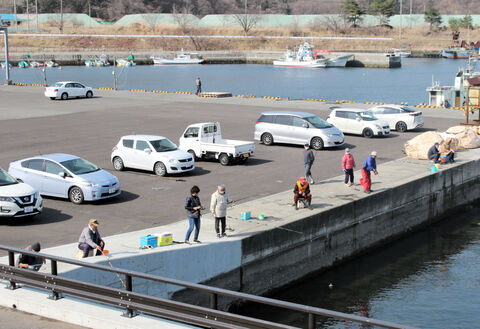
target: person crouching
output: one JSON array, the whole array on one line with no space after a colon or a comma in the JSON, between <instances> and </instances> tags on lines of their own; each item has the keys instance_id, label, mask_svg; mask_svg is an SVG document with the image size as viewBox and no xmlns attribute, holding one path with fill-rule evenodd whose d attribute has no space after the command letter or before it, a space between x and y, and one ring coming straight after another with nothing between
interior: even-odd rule
<instances>
[{"instance_id":1,"label":"person crouching","mask_svg":"<svg viewBox=\"0 0 480 329\"><path fill-rule=\"evenodd\" d=\"M90 219L88 226L84 228L79 238L78 250L79 249L83 251L83 258L88 257L90 251L96 249L96 256L101 255L105 245L104 241L102 240L99 232L97 228L99 224L97 219Z\"/></svg>"},{"instance_id":2,"label":"person crouching","mask_svg":"<svg viewBox=\"0 0 480 329\"><path fill-rule=\"evenodd\" d=\"M311 208L311 195L309 185L306 178L301 176L295 185L294 190L294 202L295 210L299 209L298 208L297 203L300 197L301 198L306 199L308 203L308 207Z\"/></svg>"}]
</instances>

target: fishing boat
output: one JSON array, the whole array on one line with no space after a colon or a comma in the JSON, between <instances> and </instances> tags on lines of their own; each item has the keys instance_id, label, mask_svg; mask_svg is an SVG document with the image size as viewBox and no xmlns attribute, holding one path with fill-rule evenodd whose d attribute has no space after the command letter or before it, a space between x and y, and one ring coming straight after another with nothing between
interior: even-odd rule
<instances>
[{"instance_id":1,"label":"fishing boat","mask_svg":"<svg viewBox=\"0 0 480 329\"><path fill-rule=\"evenodd\" d=\"M87 60L83 63L85 63L85 66L90 67L96 66L96 65L95 61L89 60Z\"/></svg>"},{"instance_id":2,"label":"fishing boat","mask_svg":"<svg viewBox=\"0 0 480 329\"><path fill-rule=\"evenodd\" d=\"M44 65L44 63L39 63L41 62L32 61L34 62L30 62L30 67L34 68L43 67Z\"/></svg>"},{"instance_id":3,"label":"fishing boat","mask_svg":"<svg viewBox=\"0 0 480 329\"><path fill-rule=\"evenodd\" d=\"M45 66L50 67L58 67L59 65L59 64L51 60L46 62L45 61Z\"/></svg>"},{"instance_id":4,"label":"fishing boat","mask_svg":"<svg viewBox=\"0 0 480 329\"><path fill-rule=\"evenodd\" d=\"M315 50L314 53L314 58L317 59L325 59L327 60L326 67L345 67L348 61L350 61L354 56L353 54L349 54L336 56L331 57L323 55L319 55L319 53L326 53L330 54L330 51L320 50Z\"/></svg>"},{"instance_id":5,"label":"fishing boat","mask_svg":"<svg viewBox=\"0 0 480 329\"><path fill-rule=\"evenodd\" d=\"M292 67L317 68L327 67L327 58L314 58L314 47L307 42L305 42L297 47L295 47L293 51L287 49L284 55L284 57L273 61L273 66Z\"/></svg>"},{"instance_id":6,"label":"fishing boat","mask_svg":"<svg viewBox=\"0 0 480 329\"><path fill-rule=\"evenodd\" d=\"M452 48L443 49L442 52L442 56L443 58L456 59L467 59L471 57L471 56L475 56L479 54L478 50L473 49L469 49L462 47L450 47Z\"/></svg>"},{"instance_id":7,"label":"fishing boat","mask_svg":"<svg viewBox=\"0 0 480 329\"><path fill-rule=\"evenodd\" d=\"M406 50L405 46L400 49L392 49L393 53L396 55L404 58L412 56L411 55L411 51Z\"/></svg>"},{"instance_id":8,"label":"fishing boat","mask_svg":"<svg viewBox=\"0 0 480 329\"><path fill-rule=\"evenodd\" d=\"M97 58L95 60L95 65L98 66L110 66L110 62L108 60L108 56L104 54Z\"/></svg>"},{"instance_id":9,"label":"fishing boat","mask_svg":"<svg viewBox=\"0 0 480 329\"><path fill-rule=\"evenodd\" d=\"M450 107L461 107L465 104L467 96L468 79L480 77L480 72L475 70L477 61L469 58L466 69L460 68L456 75L453 86L442 86L432 78L432 86L427 88L426 90L429 94L429 105L449 108Z\"/></svg>"},{"instance_id":10,"label":"fishing boat","mask_svg":"<svg viewBox=\"0 0 480 329\"><path fill-rule=\"evenodd\" d=\"M0 64L1 68L5 68L6 66L6 62L4 61L3 60ZM9 62L8 65L10 69L12 66Z\"/></svg>"},{"instance_id":11,"label":"fishing boat","mask_svg":"<svg viewBox=\"0 0 480 329\"><path fill-rule=\"evenodd\" d=\"M117 60L116 61L116 66L121 67L128 67L135 66L136 64L133 60L119 59Z\"/></svg>"},{"instance_id":12,"label":"fishing boat","mask_svg":"<svg viewBox=\"0 0 480 329\"><path fill-rule=\"evenodd\" d=\"M154 65L160 65L191 64L199 64L203 63L206 59L207 58L202 58L192 57L193 53L185 52L183 50L172 58L157 57L153 56L151 58L153 61Z\"/></svg>"},{"instance_id":13,"label":"fishing boat","mask_svg":"<svg viewBox=\"0 0 480 329\"><path fill-rule=\"evenodd\" d=\"M28 68L29 66L28 62L24 61L21 61L18 63L18 67L21 68Z\"/></svg>"}]
</instances>

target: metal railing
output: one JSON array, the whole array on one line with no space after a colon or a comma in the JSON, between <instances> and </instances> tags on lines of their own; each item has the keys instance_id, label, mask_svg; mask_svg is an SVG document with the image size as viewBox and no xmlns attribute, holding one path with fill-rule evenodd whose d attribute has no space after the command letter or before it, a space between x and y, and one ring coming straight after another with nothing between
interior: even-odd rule
<instances>
[{"instance_id":1,"label":"metal railing","mask_svg":"<svg viewBox=\"0 0 480 329\"><path fill-rule=\"evenodd\" d=\"M124 317L132 317L139 312L190 324L213 328L293 328L285 325L239 315L218 310L218 296L230 297L235 299L259 303L305 314L306 320L306 328L315 329L316 318L320 316L355 322L384 328L401 329L413 329L412 327L400 325L384 321L283 301L214 287L146 274L139 272L104 266L56 256L0 245L0 249L8 252L9 265L0 264L0 279L10 282L9 289L16 289L19 283L53 292L49 298L56 300L61 298L60 294L65 294L119 307L125 309ZM203 307L133 292L133 278L143 279L151 281L164 283L204 292L210 295L210 308ZM61 277L57 272L57 262L114 273L118 276L124 275L125 290L118 289ZM21 268L15 267L15 253L33 256L50 260L51 274L37 272Z\"/></svg>"}]
</instances>

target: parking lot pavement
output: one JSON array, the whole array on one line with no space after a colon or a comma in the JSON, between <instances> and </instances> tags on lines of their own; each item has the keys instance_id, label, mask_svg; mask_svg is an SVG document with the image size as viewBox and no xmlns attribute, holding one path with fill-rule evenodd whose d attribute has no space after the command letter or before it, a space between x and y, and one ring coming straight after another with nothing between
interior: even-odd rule
<instances>
[{"instance_id":1,"label":"parking lot pavement","mask_svg":"<svg viewBox=\"0 0 480 329\"><path fill-rule=\"evenodd\" d=\"M255 155L244 165L221 166L217 161L198 161L194 172L184 175L161 178L149 172L129 170L115 173L109 160L111 151L122 135L137 133L162 135L177 143L186 126L194 122L217 121L221 123L223 136L230 139L252 140L255 122L262 111L282 109L307 111L325 118L328 114L329 104L309 102L280 102L258 99L199 99L194 96L139 94L128 92L104 92L92 99L75 99L67 101L52 101L43 96L41 88L19 87L0 87L0 95L3 107L0 116L0 138L2 145L0 156L0 166L7 170L11 161L39 154L59 152L74 154L83 157L115 174L120 180L123 192L119 198L95 203L89 203L76 206L65 200L50 198L44 199L44 213L32 219L2 220L0 238L3 244L19 247L24 247L34 240L40 241L44 247L74 242L90 217L98 218L101 224L100 231L103 235L111 235L175 222L185 217L184 202L192 185L197 185L201 188L200 197L204 205L208 206L211 195L219 184L225 184L230 197L241 202L293 188L296 179L304 174L303 165L302 146L276 145L268 147L257 143ZM390 137L369 139L355 136L345 136L359 167L371 150L378 151L379 172L383 163L403 156L402 147L405 141L424 131L437 129L441 131L460 122L462 117L455 113L439 112L440 119L430 113L425 118L425 127L416 131L401 134L393 132ZM341 174L340 163L344 150L340 148L315 152L316 160L311 171L316 179L324 179Z\"/></svg>"},{"instance_id":2,"label":"parking lot pavement","mask_svg":"<svg viewBox=\"0 0 480 329\"><path fill-rule=\"evenodd\" d=\"M1 327L4 328L27 329L80 329L84 327L74 325L64 322L53 320L36 315L31 314L11 309L0 307L0 320L2 324Z\"/></svg>"}]
</instances>

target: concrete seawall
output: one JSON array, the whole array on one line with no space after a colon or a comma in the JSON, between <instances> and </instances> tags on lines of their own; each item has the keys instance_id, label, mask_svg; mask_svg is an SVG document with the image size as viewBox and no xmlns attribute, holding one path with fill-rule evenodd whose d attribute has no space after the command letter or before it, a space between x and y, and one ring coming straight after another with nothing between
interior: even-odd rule
<instances>
[{"instance_id":1,"label":"concrete seawall","mask_svg":"<svg viewBox=\"0 0 480 329\"><path fill-rule=\"evenodd\" d=\"M202 220L201 245L175 244L171 246L145 250L137 249L140 236L168 231L173 232L174 240L183 241L186 225L184 220L170 225L122 234L105 238L114 266L191 282L200 282L219 287L256 294L267 294L317 271L326 269L367 251L372 250L430 224L451 212L478 199L480 184L480 149L458 152L456 164L444 165L438 173L429 173L431 162L404 158L386 163L379 163L380 175L373 178L375 192L369 195L363 193L360 186L345 187L341 176L320 182L312 186L314 210L302 209L295 211L291 206L292 192L286 191L239 205L229 210L228 224L231 229L228 238L219 239L215 237L212 217L206 214ZM208 295L169 285L134 280L134 291L208 306ZM94 271L63 264L58 268L62 276L121 288L120 282L113 274ZM76 243L47 249L43 252L73 258L76 248ZM240 220L240 213L250 210L254 219L247 221ZM105 257L91 257L86 262L106 264ZM232 304L232 300L219 298L219 305L225 308ZM265 220L257 220L260 213L265 213ZM357 170L356 177L361 176Z\"/></svg>"},{"instance_id":2,"label":"concrete seawall","mask_svg":"<svg viewBox=\"0 0 480 329\"><path fill-rule=\"evenodd\" d=\"M284 51L199 51L194 53L201 58L206 58L205 64L266 64L271 65L274 60L284 56ZM383 53L351 52L332 52L331 56L336 56L348 54L354 54L353 60L347 62L347 66L354 67L381 68L392 68L401 66L401 61L386 57ZM44 62L45 61L53 60L62 65L76 65L83 66L86 60L93 60L101 56L103 52L90 52L77 53L60 52L54 53L30 53L30 61ZM139 65L149 65L153 64L151 57L155 56L171 58L176 54L172 52L153 51L149 52L142 51L133 53L135 57L135 62ZM115 59L126 59L132 54L128 52L122 52L104 51L112 64ZM11 53L10 63L15 66L21 61L27 61L26 53Z\"/></svg>"}]
</instances>

